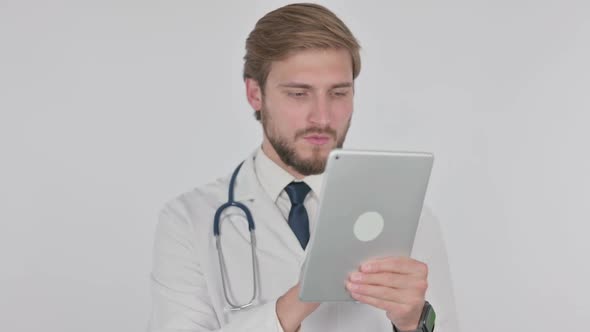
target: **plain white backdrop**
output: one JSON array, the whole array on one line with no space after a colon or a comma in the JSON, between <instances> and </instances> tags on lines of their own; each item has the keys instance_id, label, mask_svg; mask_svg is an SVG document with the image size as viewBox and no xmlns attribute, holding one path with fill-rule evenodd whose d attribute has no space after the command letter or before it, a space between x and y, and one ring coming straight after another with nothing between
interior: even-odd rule
<instances>
[{"instance_id":1,"label":"plain white backdrop","mask_svg":"<svg viewBox=\"0 0 590 332\"><path fill-rule=\"evenodd\" d=\"M227 173L261 141L261 131L246 101L241 75L245 38L261 15L286 3L282 1L0 1L0 331L32 331L144 331L148 317L151 250L157 213L165 202L183 192ZM357 85L353 122L345 147L433 151L437 156L426 202L441 221L448 249L462 331L562 331L586 329L590 307L589 223L590 219L590 132L590 6L587 1L420 1L333 1L321 1L339 15L361 41L363 66Z\"/></svg>"}]
</instances>

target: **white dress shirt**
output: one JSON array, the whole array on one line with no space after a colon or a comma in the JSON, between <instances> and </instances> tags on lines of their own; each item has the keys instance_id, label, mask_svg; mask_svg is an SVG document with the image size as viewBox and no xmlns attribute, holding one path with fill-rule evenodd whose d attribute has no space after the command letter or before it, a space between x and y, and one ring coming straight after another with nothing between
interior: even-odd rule
<instances>
[{"instance_id":1,"label":"white dress shirt","mask_svg":"<svg viewBox=\"0 0 590 332\"><path fill-rule=\"evenodd\" d=\"M258 149L255 158L254 163L257 177L263 189L269 196L272 201L277 205L285 219L287 221L291 206L291 201L285 189L285 187L294 181L303 181L312 189L305 198L304 205L308 214L310 225L312 231L315 224L316 214L319 204L319 199L322 182L322 175L315 175L307 176L301 180L298 180L293 176L274 162L264 153L262 149Z\"/></svg>"},{"instance_id":2,"label":"white dress shirt","mask_svg":"<svg viewBox=\"0 0 590 332\"><path fill-rule=\"evenodd\" d=\"M287 223L291 203L284 189L295 178L270 160L259 147L244 163L237 177L234 192L235 200L244 204L251 210L256 226L256 254L259 277L255 307L239 311L230 311L223 292L218 255L213 229L213 217L218 207L227 201L229 177L223 178L185 193L167 204L161 212L155 239L152 278L152 311L149 330L153 332L192 331L218 331L231 332L244 331L273 332L282 331L276 313L276 299L298 282L299 272L306 255ZM421 217L411 256L429 265L429 286L426 297L437 313L436 332L458 332L455 307L445 248L437 221L425 209ZM250 237L243 214L231 207L222 213L221 240L229 284L228 291L233 300L243 303L251 299L253 287ZM301 332L335 331L349 332L366 331L392 331L391 324L382 310L362 304L347 302L343 303L324 303L302 323ZM313 231L321 188L321 174L302 179L312 188L304 203L310 218L310 231Z\"/></svg>"},{"instance_id":3,"label":"white dress shirt","mask_svg":"<svg viewBox=\"0 0 590 332\"><path fill-rule=\"evenodd\" d=\"M319 197L322 180L322 175L314 175L308 176L301 180L298 180L293 176L274 162L264 153L262 149L258 149L256 154L254 163L257 177L264 191L268 194L270 198L278 207L287 222L292 203L285 189L285 187L294 181L301 181L306 183L312 189L305 198L304 205L308 214L310 231L312 230L315 223L316 212L319 204ZM277 318L277 331L284 332L281 326Z\"/></svg>"}]
</instances>

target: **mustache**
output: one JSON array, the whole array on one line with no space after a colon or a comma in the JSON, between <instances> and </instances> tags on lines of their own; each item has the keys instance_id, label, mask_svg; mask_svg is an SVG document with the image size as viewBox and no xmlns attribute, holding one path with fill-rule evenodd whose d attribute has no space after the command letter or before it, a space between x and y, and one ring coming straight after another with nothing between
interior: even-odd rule
<instances>
[{"instance_id":1,"label":"mustache","mask_svg":"<svg viewBox=\"0 0 590 332\"><path fill-rule=\"evenodd\" d=\"M326 135L330 136L334 139L336 139L337 134L336 130L330 127L318 128L320 127L310 127L308 128L302 129L296 132L295 135L295 139L297 139L311 134Z\"/></svg>"}]
</instances>

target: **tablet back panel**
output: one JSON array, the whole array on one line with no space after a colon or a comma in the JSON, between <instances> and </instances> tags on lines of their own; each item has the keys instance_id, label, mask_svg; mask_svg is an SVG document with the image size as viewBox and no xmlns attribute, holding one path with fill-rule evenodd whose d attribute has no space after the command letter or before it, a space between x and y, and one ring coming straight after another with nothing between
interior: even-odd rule
<instances>
[{"instance_id":1,"label":"tablet back panel","mask_svg":"<svg viewBox=\"0 0 590 332\"><path fill-rule=\"evenodd\" d=\"M305 301L353 301L345 287L345 282L350 272L357 270L359 264L370 258L388 256L410 256L429 178L433 162L433 155L429 153L338 150L333 150L329 156L324 177L316 225L312 231L305 264L302 269L300 298Z\"/></svg>"}]
</instances>

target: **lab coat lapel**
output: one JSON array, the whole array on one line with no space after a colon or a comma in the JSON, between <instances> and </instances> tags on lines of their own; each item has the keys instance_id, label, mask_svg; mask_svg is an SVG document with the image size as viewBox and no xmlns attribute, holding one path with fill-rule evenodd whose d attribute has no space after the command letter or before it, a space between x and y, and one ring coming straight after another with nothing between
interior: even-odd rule
<instances>
[{"instance_id":1,"label":"lab coat lapel","mask_svg":"<svg viewBox=\"0 0 590 332\"><path fill-rule=\"evenodd\" d=\"M247 206L250 210L254 219L257 245L259 251L283 258L285 258L285 253L295 259L298 263L302 262L304 255L304 251L280 211L276 205L263 189L259 182L255 172L254 161L255 152L246 159L236 180L235 191L235 199ZM239 231L245 241L250 241L250 236L247 231L247 227L239 227ZM233 215L232 219L241 223L246 224L243 216Z\"/></svg>"}]
</instances>

